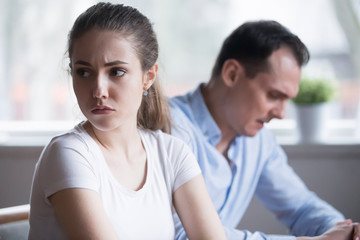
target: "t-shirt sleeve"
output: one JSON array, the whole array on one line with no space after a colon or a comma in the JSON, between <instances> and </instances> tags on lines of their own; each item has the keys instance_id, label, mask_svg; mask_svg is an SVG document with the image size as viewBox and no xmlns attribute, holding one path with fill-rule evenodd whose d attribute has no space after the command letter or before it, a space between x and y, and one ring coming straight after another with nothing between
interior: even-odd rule
<instances>
[{"instance_id":1,"label":"t-shirt sleeve","mask_svg":"<svg viewBox=\"0 0 360 240\"><path fill-rule=\"evenodd\" d=\"M173 161L174 179L173 192L177 190L181 186L195 177L202 173L197 161L194 155L186 144L178 139L174 140L173 156L175 161Z\"/></svg>"},{"instance_id":2,"label":"t-shirt sleeve","mask_svg":"<svg viewBox=\"0 0 360 240\"><path fill-rule=\"evenodd\" d=\"M39 162L37 171L38 183L45 196L46 199L53 194L61 190L71 188L85 188L97 191L98 187L98 183L95 172L93 171L94 167L91 162L91 155L85 143L75 136L68 136L61 138L57 138L51 141L44 151Z\"/></svg>"}]
</instances>

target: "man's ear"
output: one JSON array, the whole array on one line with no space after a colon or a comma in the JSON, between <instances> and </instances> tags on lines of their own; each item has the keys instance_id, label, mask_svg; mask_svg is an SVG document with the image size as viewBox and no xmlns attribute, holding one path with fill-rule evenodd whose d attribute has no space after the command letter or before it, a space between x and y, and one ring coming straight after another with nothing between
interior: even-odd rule
<instances>
[{"instance_id":1,"label":"man's ear","mask_svg":"<svg viewBox=\"0 0 360 240\"><path fill-rule=\"evenodd\" d=\"M233 59L229 59L225 61L222 68L221 74L224 84L229 87L233 87L239 80L245 76L244 68L243 67L237 60Z\"/></svg>"},{"instance_id":2,"label":"man's ear","mask_svg":"<svg viewBox=\"0 0 360 240\"><path fill-rule=\"evenodd\" d=\"M155 81L157 77L158 68L158 64L154 64L145 74L144 79L144 88L148 90Z\"/></svg>"}]
</instances>

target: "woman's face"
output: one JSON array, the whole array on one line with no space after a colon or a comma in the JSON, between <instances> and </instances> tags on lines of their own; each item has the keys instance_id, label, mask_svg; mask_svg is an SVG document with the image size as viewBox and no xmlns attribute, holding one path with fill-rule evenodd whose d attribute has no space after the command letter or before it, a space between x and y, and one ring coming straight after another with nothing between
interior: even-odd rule
<instances>
[{"instance_id":1,"label":"woman's face","mask_svg":"<svg viewBox=\"0 0 360 240\"><path fill-rule=\"evenodd\" d=\"M108 31L93 29L84 34L74 42L71 63L73 83L73 88L81 111L94 127L100 130L105 131L112 130L121 127L136 126L137 113L143 96L143 90L145 86L149 87L156 77L156 67L151 68L149 71L143 72L140 61L131 43L119 33Z\"/></svg>"}]
</instances>

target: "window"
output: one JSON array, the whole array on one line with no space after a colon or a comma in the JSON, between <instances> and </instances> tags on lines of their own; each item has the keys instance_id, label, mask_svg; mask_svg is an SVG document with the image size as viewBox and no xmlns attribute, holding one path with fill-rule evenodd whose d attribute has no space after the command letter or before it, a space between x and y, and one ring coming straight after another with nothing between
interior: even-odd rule
<instances>
[{"instance_id":1,"label":"window","mask_svg":"<svg viewBox=\"0 0 360 240\"><path fill-rule=\"evenodd\" d=\"M311 60L304 70L308 74L329 76L336 79L339 84L338 98L333 104L332 119L356 120L359 100L360 52L358 45L360 31L359 27L360 2L355 0L339 1L320 0L316 1L288 0L249 1L245 0L200 0L196 1L186 0L127 0L122 3L134 6L150 18L158 35L160 47L160 78L168 96L183 93L208 79L217 54L225 37L236 27L247 20L272 19L279 21L302 39L311 52ZM67 34L77 16L83 11L98 1L77 0L47 1L43 0L1 0L0 5L1 12L0 17L0 124L28 121L33 122L45 122L60 121L70 121L81 118L72 90L70 77L67 73L67 58L66 54ZM348 4L357 22L351 30L349 20L345 19L350 10L342 8ZM293 119L295 113L290 102L287 113L287 119ZM289 123L290 129L295 125Z\"/></svg>"}]
</instances>

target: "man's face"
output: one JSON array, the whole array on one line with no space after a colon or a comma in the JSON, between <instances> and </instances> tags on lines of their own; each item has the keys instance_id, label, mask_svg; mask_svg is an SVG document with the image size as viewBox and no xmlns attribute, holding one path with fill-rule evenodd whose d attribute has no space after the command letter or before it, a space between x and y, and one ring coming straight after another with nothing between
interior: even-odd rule
<instances>
[{"instance_id":1,"label":"man's face","mask_svg":"<svg viewBox=\"0 0 360 240\"><path fill-rule=\"evenodd\" d=\"M236 83L229 93L226 99L225 115L228 122L228 126L235 135L255 136L260 129L264 126L264 124L274 118L280 119L284 118L286 101L296 96L298 92L299 84L301 77L301 67L299 67L290 49L283 47L273 52L269 58L270 68L269 73L261 72L251 79L245 76Z\"/></svg>"}]
</instances>

